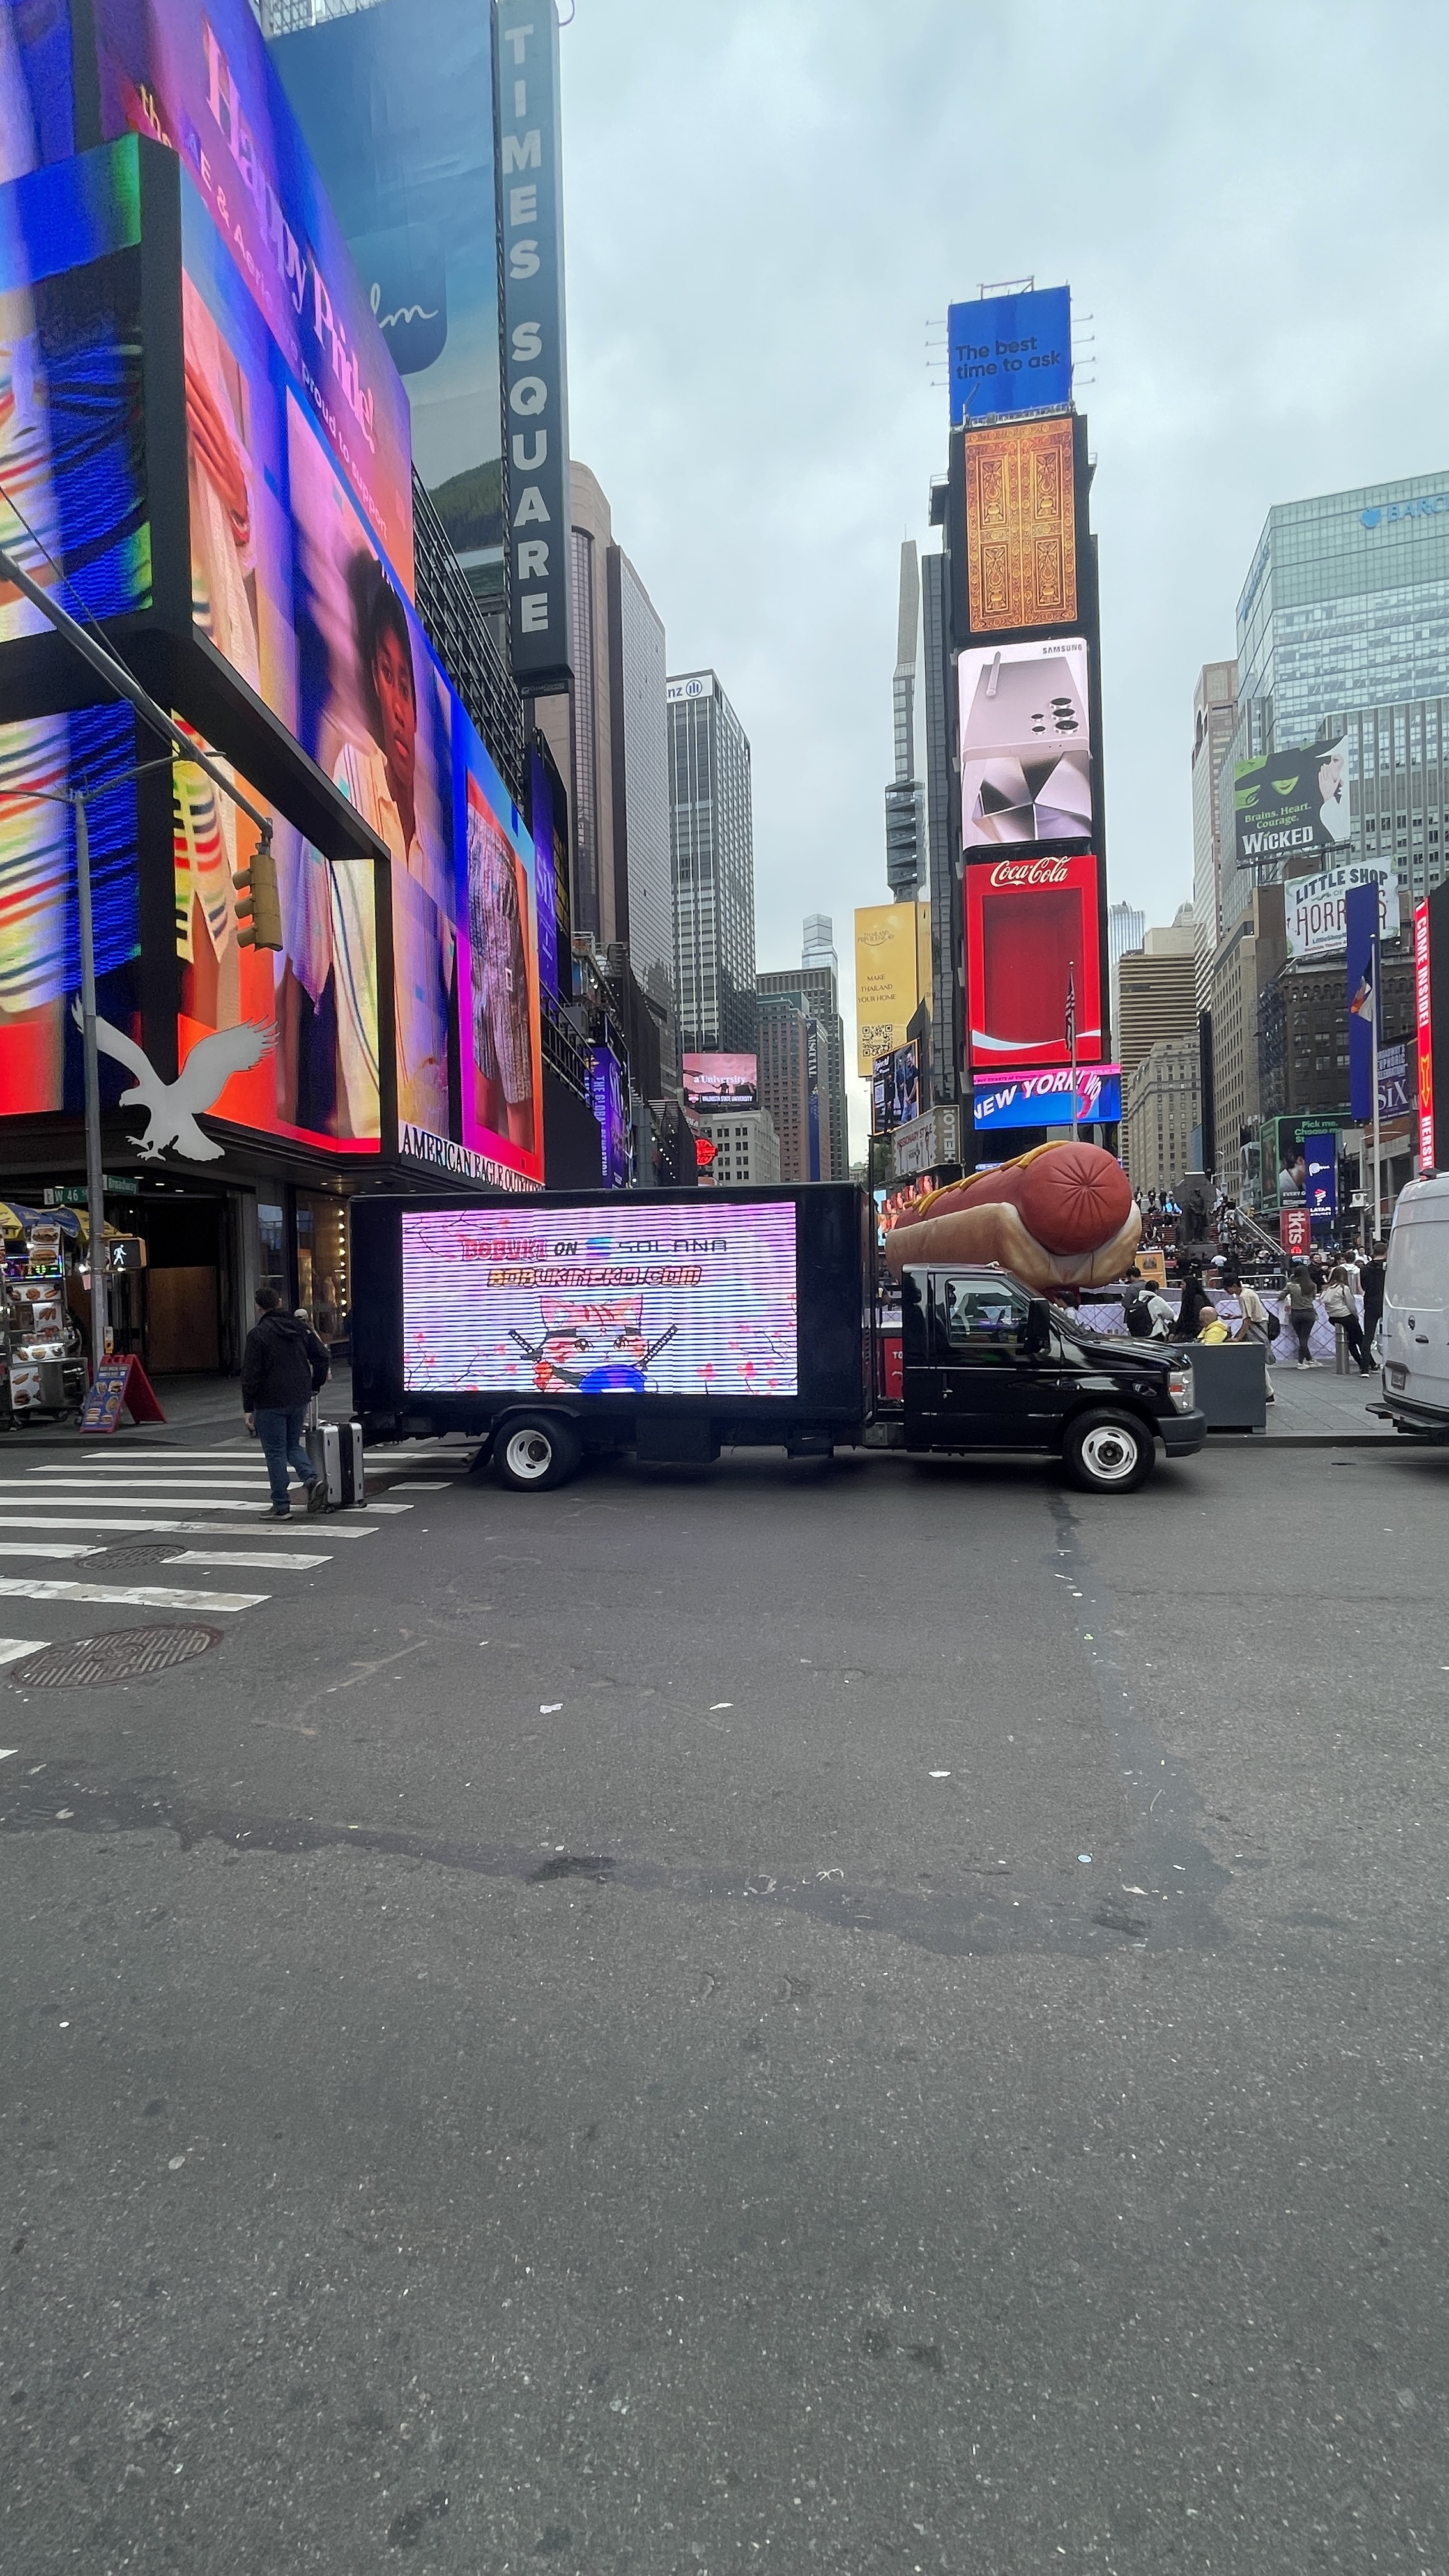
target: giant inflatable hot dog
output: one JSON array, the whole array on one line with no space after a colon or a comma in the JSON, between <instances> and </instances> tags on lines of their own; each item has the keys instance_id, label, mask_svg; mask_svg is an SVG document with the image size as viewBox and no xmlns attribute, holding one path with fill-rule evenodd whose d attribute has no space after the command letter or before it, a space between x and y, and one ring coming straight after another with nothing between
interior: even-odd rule
<instances>
[{"instance_id":1,"label":"giant inflatable hot dog","mask_svg":"<svg viewBox=\"0 0 1449 2576\"><path fill-rule=\"evenodd\" d=\"M885 1237L886 1263L896 1275L911 1264L999 1263L1037 1292L1113 1281L1132 1269L1142 1224L1123 1165L1103 1150L1086 1142L1065 1141L1036 1147L1013 1162L929 1193Z\"/></svg>"}]
</instances>

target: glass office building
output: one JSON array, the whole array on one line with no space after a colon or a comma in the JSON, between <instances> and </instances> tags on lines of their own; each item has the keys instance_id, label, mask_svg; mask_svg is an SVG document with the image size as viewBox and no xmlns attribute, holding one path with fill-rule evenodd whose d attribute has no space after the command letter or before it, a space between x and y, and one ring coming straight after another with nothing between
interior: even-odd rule
<instances>
[{"instance_id":1,"label":"glass office building","mask_svg":"<svg viewBox=\"0 0 1449 2576\"><path fill-rule=\"evenodd\" d=\"M1449 477L1448 471L1282 505L1270 510L1238 608L1238 700L1240 717L1251 708L1259 735L1239 757L1314 742L1324 717L1336 710L1430 698L1449 692Z\"/></svg>"},{"instance_id":2,"label":"glass office building","mask_svg":"<svg viewBox=\"0 0 1449 2576\"><path fill-rule=\"evenodd\" d=\"M687 1051L754 1051L756 1041L756 974L750 743L714 672L706 671L668 679L669 777L677 1003L682 1047Z\"/></svg>"},{"instance_id":3,"label":"glass office building","mask_svg":"<svg viewBox=\"0 0 1449 2576\"><path fill-rule=\"evenodd\" d=\"M1233 833L1234 762L1258 755L1345 737L1355 857L1392 850L1405 894L1422 893L1443 878L1442 701L1449 697L1449 475L1447 471L1280 505L1270 510L1238 605L1237 725L1217 779L1225 931L1249 902L1253 883L1236 867Z\"/></svg>"}]
</instances>

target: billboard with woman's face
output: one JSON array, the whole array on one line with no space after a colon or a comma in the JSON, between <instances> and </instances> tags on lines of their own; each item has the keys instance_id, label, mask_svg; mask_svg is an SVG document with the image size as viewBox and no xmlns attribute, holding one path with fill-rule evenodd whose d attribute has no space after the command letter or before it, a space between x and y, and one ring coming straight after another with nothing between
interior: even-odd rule
<instances>
[{"instance_id":1,"label":"billboard with woman's face","mask_svg":"<svg viewBox=\"0 0 1449 2576\"><path fill-rule=\"evenodd\" d=\"M410 607L377 551L346 487L295 401L288 398L287 447L296 562L294 608L298 671L297 738L387 848L391 861L398 1117L443 1138L455 1134L449 1036L455 1010L456 945L452 739L455 700ZM299 917L287 945L300 991L297 1011L304 1032L341 999L374 991L371 1045L376 1050L376 941L368 869L307 849L298 885Z\"/></svg>"}]
</instances>

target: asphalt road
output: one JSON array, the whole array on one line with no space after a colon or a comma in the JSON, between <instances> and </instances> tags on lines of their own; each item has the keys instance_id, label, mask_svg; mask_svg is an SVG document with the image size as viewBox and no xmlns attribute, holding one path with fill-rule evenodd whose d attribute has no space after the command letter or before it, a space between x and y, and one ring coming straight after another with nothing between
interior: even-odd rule
<instances>
[{"instance_id":1,"label":"asphalt road","mask_svg":"<svg viewBox=\"0 0 1449 2576\"><path fill-rule=\"evenodd\" d=\"M1050 1470L736 1458L700 1476L612 1468L545 1497L465 1482L275 1585L200 1662L145 1684L29 1692L0 1671L0 2154L4 2196L1 2562L10 2573L463 2570L469 2576L938 2571L1449 2576L1449 2314L1444 2177L1449 1844L1448 1454L1273 1452L1214 1449L1124 1500L1070 1497ZM0 1627L57 1640L178 1614L7 1598Z\"/></svg>"}]
</instances>

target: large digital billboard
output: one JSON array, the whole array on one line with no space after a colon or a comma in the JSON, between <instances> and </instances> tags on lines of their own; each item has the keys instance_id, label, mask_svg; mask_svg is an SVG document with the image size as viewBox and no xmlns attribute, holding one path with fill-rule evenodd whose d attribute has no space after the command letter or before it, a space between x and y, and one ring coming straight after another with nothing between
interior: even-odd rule
<instances>
[{"instance_id":1,"label":"large digital billboard","mask_svg":"<svg viewBox=\"0 0 1449 2576\"><path fill-rule=\"evenodd\" d=\"M1093 837L1088 645L1082 637L972 648L959 656L962 841L967 850Z\"/></svg>"},{"instance_id":2,"label":"large digital billboard","mask_svg":"<svg viewBox=\"0 0 1449 2576\"><path fill-rule=\"evenodd\" d=\"M1435 1169L1434 1026L1435 995L1431 964L1431 918L1428 900L1419 900L1414 907L1413 926L1417 1124L1417 1150L1421 1170L1429 1172Z\"/></svg>"},{"instance_id":3,"label":"large digital billboard","mask_svg":"<svg viewBox=\"0 0 1449 2576\"><path fill-rule=\"evenodd\" d=\"M140 946L140 902L136 858L136 724L128 709L113 705L0 726L0 1110L10 1115L80 1112L85 1104L81 1045L72 1010L81 982L74 809L63 801L82 780L91 788L87 800L98 1006L101 1016L131 1036L139 1036L137 969ZM101 1099L109 1107L131 1079L111 1058L102 1057Z\"/></svg>"},{"instance_id":4,"label":"large digital billboard","mask_svg":"<svg viewBox=\"0 0 1449 2576\"><path fill-rule=\"evenodd\" d=\"M137 131L178 152L322 435L383 550L412 588L411 455L407 397L247 0L93 0L78 0L93 22L101 138Z\"/></svg>"},{"instance_id":5,"label":"large digital billboard","mask_svg":"<svg viewBox=\"0 0 1449 2576\"><path fill-rule=\"evenodd\" d=\"M1081 1063L1101 1059L1103 1038L1099 859L1094 853L1055 856L1040 854L967 865L963 880L968 1019L972 1060L977 1072L993 1064L1015 1068L1071 1064L1067 1026L1069 991L1075 1004L1076 1053Z\"/></svg>"},{"instance_id":6,"label":"large digital billboard","mask_svg":"<svg viewBox=\"0 0 1449 2576\"><path fill-rule=\"evenodd\" d=\"M977 1134L1071 1125L1074 1115L1078 1126L1115 1123L1121 1118L1121 1073L1116 1064L1078 1067L1074 1089L1070 1066L1037 1073L976 1077L974 1085L973 1118Z\"/></svg>"},{"instance_id":7,"label":"large digital billboard","mask_svg":"<svg viewBox=\"0 0 1449 2576\"><path fill-rule=\"evenodd\" d=\"M974 638L1044 627L1070 627L1078 620L1077 501L1073 414L1061 415L964 431L964 525L969 633Z\"/></svg>"},{"instance_id":8,"label":"large digital billboard","mask_svg":"<svg viewBox=\"0 0 1449 2576\"><path fill-rule=\"evenodd\" d=\"M463 1042L463 1142L538 1183L544 1176L543 1102L534 844L477 732L459 703L454 702L458 811L455 825Z\"/></svg>"},{"instance_id":9,"label":"large digital billboard","mask_svg":"<svg viewBox=\"0 0 1449 2576\"><path fill-rule=\"evenodd\" d=\"M453 1139L536 1181L543 1171L541 1054L532 841L471 721L452 690L411 607L296 400L288 397L288 473L296 547L294 607L299 666L297 737L389 852L398 1120L436 1139ZM376 929L365 905L366 871L310 853L313 892L308 896L305 988L315 1010L330 973L337 991L363 990L376 976Z\"/></svg>"},{"instance_id":10,"label":"large digital billboard","mask_svg":"<svg viewBox=\"0 0 1449 2576\"><path fill-rule=\"evenodd\" d=\"M701 1110L749 1109L758 1101L758 1059L754 1053L684 1053L681 1066L683 1097L689 1107Z\"/></svg>"},{"instance_id":11,"label":"large digital billboard","mask_svg":"<svg viewBox=\"0 0 1449 2576\"><path fill-rule=\"evenodd\" d=\"M948 307L948 347L951 425L1013 413L1065 406L1072 396L1072 368L1070 288L1063 286L980 298Z\"/></svg>"},{"instance_id":12,"label":"large digital billboard","mask_svg":"<svg viewBox=\"0 0 1449 2576\"><path fill-rule=\"evenodd\" d=\"M139 154L133 141L30 173L0 192L0 542L38 583L49 588L65 569L64 605L98 618L149 608L152 601L151 535L145 451ZM47 630L44 614L11 586L0 586L0 641Z\"/></svg>"},{"instance_id":13,"label":"large digital billboard","mask_svg":"<svg viewBox=\"0 0 1449 2576\"><path fill-rule=\"evenodd\" d=\"M335 1152L379 1151L380 1101L374 870L366 861L327 863L280 812L272 815L285 948L279 953L239 944L233 876L250 863L258 838L256 826L197 766L178 761L170 779L178 973L177 1064L217 1033L252 1030L258 1041L249 1061L241 1061L206 1107L213 1116L252 1130ZM366 936L345 952L333 924L353 920L365 923ZM266 810L253 787L222 762L242 794Z\"/></svg>"},{"instance_id":14,"label":"large digital billboard","mask_svg":"<svg viewBox=\"0 0 1449 2576\"><path fill-rule=\"evenodd\" d=\"M1278 875L1289 860L1342 849L1351 839L1350 796L1342 741L1261 756L1234 764L1236 849L1239 868L1259 874L1268 866Z\"/></svg>"},{"instance_id":15,"label":"large digital billboard","mask_svg":"<svg viewBox=\"0 0 1449 2576\"><path fill-rule=\"evenodd\" d=\"M681 1226L679 1209L618 1200L530 1215L528 1208L404 1213L402 1223L404 1385L409 1392L543 1395L662 1394L736 1400L797 1394L796 1212L791 1202L709 1205L706 1219Z\"/></svg>"},{"instance_id":16,"label":"large digital billboard","mask_svg":"<svg viewBox=\"0 0 1449 2576\"><path fill-rule=\"evenodd\" d=\"M382 0L380 4L272 39L270 50L357 266L362 287L409 394L414 462L463 563L502 546L497 233L493 157L493 74L488 11L465 0Z\"/></svg>"},{"instance_id":17,"label":"large digital billboard","mask_svg":"<svg viewBox=\"0 0 1449 2576\"><path fill-rule=\"evenodd\" d=\"M859 908L854 914L858 1075L870 1080L877 1057L904 1044L910 1022L923 998L929 1000L932 988L930 902L905 902Z\"/></svg>"}]
</instances>

